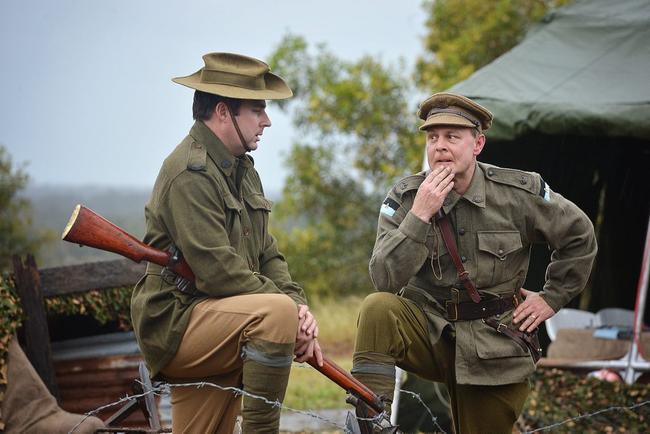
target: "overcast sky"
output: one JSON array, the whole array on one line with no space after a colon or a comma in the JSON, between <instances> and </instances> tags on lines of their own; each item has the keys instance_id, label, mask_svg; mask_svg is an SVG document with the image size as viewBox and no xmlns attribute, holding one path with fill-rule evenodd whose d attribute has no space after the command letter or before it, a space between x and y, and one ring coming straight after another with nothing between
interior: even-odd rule
<instances>
[{"instance_id":1,"label":"overcast sky","mask_svg":"<svg viewBox=\"0 0 650 434\"><path fill-rule=\"evenodd\" d=\"M419 0L343 0L237 1L197 0L175 1L147 0L1 0L0 8L0 143L8 149L15 163L28 162L27 171L35 184L95 185L151 187L162 161L187 133L192 123L191 112L192 91L171 82L172 77L193 73L202 66L202 54L215 51L230 51L266 59L287 32L304 36L310 44L325 43L334 53L346 59L355 59L365 54L377 55L387 62L394 62L402 55L410 64L421 51L425 17ZM267 191L280 191L286 173L281 164L293 137L290 120L271 107L269 112L274 125L264 133L260 149L253 154Z\"/></svg>"}]
</instances>

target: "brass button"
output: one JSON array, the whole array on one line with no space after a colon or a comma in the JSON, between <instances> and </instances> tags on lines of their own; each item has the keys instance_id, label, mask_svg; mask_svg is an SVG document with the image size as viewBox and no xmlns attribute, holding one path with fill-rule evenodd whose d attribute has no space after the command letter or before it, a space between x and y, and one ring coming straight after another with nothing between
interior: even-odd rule
<instances>
[{"instance_id":1,"label":"brass button","mask_svg":"<svg viewBox=\"0 0 650 434\"><path fill-rule=\"evenodd\" d=\"M488 176L492 176L494 175L494 171L491 169L489 169L488 172Z\"/></svg>"},{"instance_id":2,"label":"brass button","mask_svg":"<svg viewBox=\"0 0 650 434\"><path fill-rule=\"evenodd\" d=\"M503 249L499 249L498 252L499 255L503 255L504 251Z\"/></svg>"},{"instance_id":3,"label":"brass button","mask_svg":"<svg viewBox=\"0 0 650 434\"><path fill-rule=\"evenodd\" d=\"M461 259L461 260L464 264L467 260L466 256L462 256Z\"/></svg>"}]
</instances>

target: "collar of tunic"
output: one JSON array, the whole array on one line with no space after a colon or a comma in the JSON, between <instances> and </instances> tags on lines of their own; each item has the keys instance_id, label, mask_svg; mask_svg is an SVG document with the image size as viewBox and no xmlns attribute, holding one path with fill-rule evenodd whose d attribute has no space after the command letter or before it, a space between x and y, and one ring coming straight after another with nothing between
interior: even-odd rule
<instances>
[{"instance_id":1,"label":"collar of tunic","mask_svg":"<svg viewBox=\"0 0 650 434\"><path fill-rule=\"evenodd\" d=\"M446 214L450 212L461 198L463 198L470 203L481 208L485 208L486 204L485 197L485 176L482 168L475 162L475 170L469 186L466 192L462 196L453 190L449 193L443 204L443 209Z\"/></svg>"},{"instance_id":2,"label":"collar of tunic","mask_svg":"<svg viewBox=\"0 0 650 434\"><path fill-rule=\"evenodd\" d=\"M235 167L236 162L236 158L216 135L201 121L196 120L190 131L190 135L196 142L201 143L205 146L208 154L215 164L226 177L230 177Z\"/></svg>"}]
</instances>

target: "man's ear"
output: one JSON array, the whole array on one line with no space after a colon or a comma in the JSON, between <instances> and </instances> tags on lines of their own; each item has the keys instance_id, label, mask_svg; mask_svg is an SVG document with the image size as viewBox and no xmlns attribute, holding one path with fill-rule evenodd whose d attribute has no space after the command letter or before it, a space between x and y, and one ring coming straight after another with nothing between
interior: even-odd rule
<instances>
[{"instance_id":1,"label":"man's ear","mask_svg":"<svg viewBox=\"0 0 650 434\"><path fill-rule=\"evenodd\" d=\"M481 133L480 132L475 141L473 152L473 156L478 156L482 151L485 145L486 139L485 135Z\"/></svg>"},{"instance_id":2,"label":"man's ear","mask_svg":"<svg viewBox=\"0 0 650 434\"><path fill-rule=\"evenodd\" d=\"M215 107L213 115L218 120L221 122L225 122L230 118L230 114L228 108L224 102L220 100Z\"/></svg>"}]
</instances>

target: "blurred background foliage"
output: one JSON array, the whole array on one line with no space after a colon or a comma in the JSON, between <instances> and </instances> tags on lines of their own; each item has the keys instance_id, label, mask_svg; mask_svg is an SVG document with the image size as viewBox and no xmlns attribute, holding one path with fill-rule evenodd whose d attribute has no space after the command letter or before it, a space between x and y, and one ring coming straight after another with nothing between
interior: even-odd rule
<instances>
[{"instance_id":1,"label":"blurred background foliage","mask_svg":"<svg viewBox=\"0 0 650 434\"><path fill-rule=\"evenodd\" d=\"M22 255L39 251L40 247L52 239L52 232L45 230L33 230L32 225L32 209L30 201L21 194L28 182L29 178L24 166L15 164L5 147L0 144L0 272L9 270L11 263L12 254Z\"/></svg>"}]
</instances>

